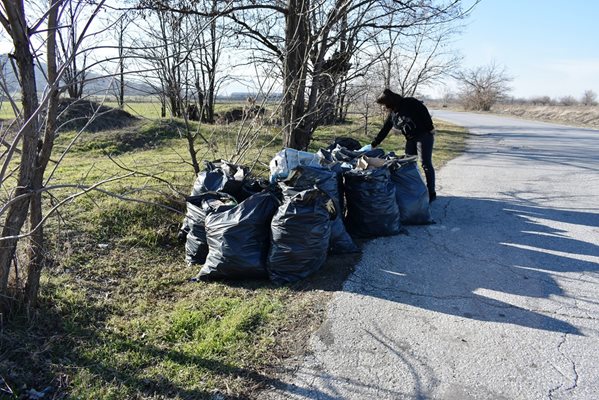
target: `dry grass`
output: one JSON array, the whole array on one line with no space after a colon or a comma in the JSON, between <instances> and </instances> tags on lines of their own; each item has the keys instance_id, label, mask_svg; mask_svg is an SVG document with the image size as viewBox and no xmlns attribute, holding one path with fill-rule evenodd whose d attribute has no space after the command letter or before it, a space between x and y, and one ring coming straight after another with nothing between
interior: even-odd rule
<instances>
[{"instance_id":1,"label":"dry grass","mask_svg":"<svg viewBox=\"0 0 599 400\"><path fill-rule=\"evenodd\" d=\"M580 106L548 105L544 106L538 105L514 104L496 104L491 108L490 114L498 114L515 116L526 119L577 126L599 129L599 105L593 106ZM453 103L445 104L439 101L430 101L426 104L433 109L444 109L454 111L466 111L463 106L457 103Z\"/></svg>"},{"instance_id":2,"label":"dry grass","mask_svg":"<svg viewBox=\"0 0 599 400\"><path fill-rule=\"evenodd\" d=\"M599 106L543 106L521 105L497 105L492 108L492 112L503 114L513 115L524 118L550 122L554 122L586 127L599 128Z\"/></svg>"}]
</instances>

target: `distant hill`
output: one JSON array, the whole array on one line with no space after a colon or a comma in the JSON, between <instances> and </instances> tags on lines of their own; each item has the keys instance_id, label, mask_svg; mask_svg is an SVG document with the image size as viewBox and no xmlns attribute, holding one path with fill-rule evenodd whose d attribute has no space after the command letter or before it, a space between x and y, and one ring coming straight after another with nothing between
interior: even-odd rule
<instances>
[{"instance_id":1,"label":"distant hill","mask_svg":"<svg viewBox=\"0 0 599 400\"><path fill-rule=\"evenodd\" d=\"M227 96L223 95L216 96L218 99L222 100L237 101L246 100L251 97L257 101L262 101L265 99L265 95L260 93L252 92L234 92ZM275 101L279 100L283 98L283 93L269 93L265 100L271 101Z\"/></svg>"},{"instance_id":2,"label":"distant hill","mask_svg":"<svg viewBox=\"0 0 599 400\"><path fill-rule=\"evenodd\" d=\"M119 81L110 76L104 76L96 72L89 71L87 74L88 81L84 88L84 95L102 95L106 93L115 94L118 83ZM1 72L3 75L9 93L16 93L20 91L17 78L9 61L7 54L0 54L0 66L2 66ZM140 96L151 95L155 93L152 87L142 82L137 81L129 76L126 79L126 87L125 92L126 96ZM43 91L47 84L45 77L47 68L45 62L40 65L36 66L36 85L39 92Z\"/></svg>"}]
</instances>

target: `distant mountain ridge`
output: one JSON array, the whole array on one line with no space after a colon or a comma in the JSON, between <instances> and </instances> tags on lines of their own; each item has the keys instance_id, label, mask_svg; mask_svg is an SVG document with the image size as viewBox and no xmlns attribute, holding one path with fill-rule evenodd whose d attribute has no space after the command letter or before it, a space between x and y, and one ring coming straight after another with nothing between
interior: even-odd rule
<instances>
[{"instance_id":1,"label":"distant mountain ridge","mask_svg":"<svg viewBox=\"0 0 599 400\"><path fill-rule=\"evenodd\" d=\"M93 71L88 71L86 79L89 80L84 87L84 95L103 95L107 93L110 95L116 95L116 88L119 83L118 80L111 76L105 76ZM0 54L0 60L1 72L6 89L10 93L16 93L20 92L20 88L17 77L15 74L7 54ZM128 76L126 78L125 96L143 96L155 94L155 90L150 85L137 81ZM46 76L47 68L45 62L40 65L36 64L36 85L38 92L42 92L47 85Z\"/></svg>"}]
</instances>

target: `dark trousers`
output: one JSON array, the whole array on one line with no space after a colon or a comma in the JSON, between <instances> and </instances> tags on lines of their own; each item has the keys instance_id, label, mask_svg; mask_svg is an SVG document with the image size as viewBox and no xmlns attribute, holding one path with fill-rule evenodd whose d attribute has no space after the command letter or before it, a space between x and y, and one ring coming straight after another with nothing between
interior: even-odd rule
<instances>
[{"instance_id":1,"label":"dark trousers","mask_svg":"<svg viewBox=\"0 0 599 400\"><path fill-rule=\"evenodd\" d=\"M414 139L406 141L405 150L406 155L418 155L424 171L429 194L435 194L435 173L432 161L432 155L434 140L434 134L431 133L427 133Z\"/></svg>"}]
</instances>

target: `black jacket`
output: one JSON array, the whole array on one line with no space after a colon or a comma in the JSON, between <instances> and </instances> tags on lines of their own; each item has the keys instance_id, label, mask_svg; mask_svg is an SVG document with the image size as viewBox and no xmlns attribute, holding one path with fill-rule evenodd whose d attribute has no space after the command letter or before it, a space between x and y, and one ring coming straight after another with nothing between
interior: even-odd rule
<instances>
[{"instance_id":1,"label":"black jacket","mask_svg":"<svg viewBox=\"0 0 599 400\"><path fill-rule=\"evenodd\" d=\"M429 134L435 129L429 112L425 105L418 99L411 97L403 97L399 108L390 112L383 126L372 143L373 148L377 146L386 138L392 127L402 132L407 140L416 140L424 135Z\"/></svg>"}]
</instances>

